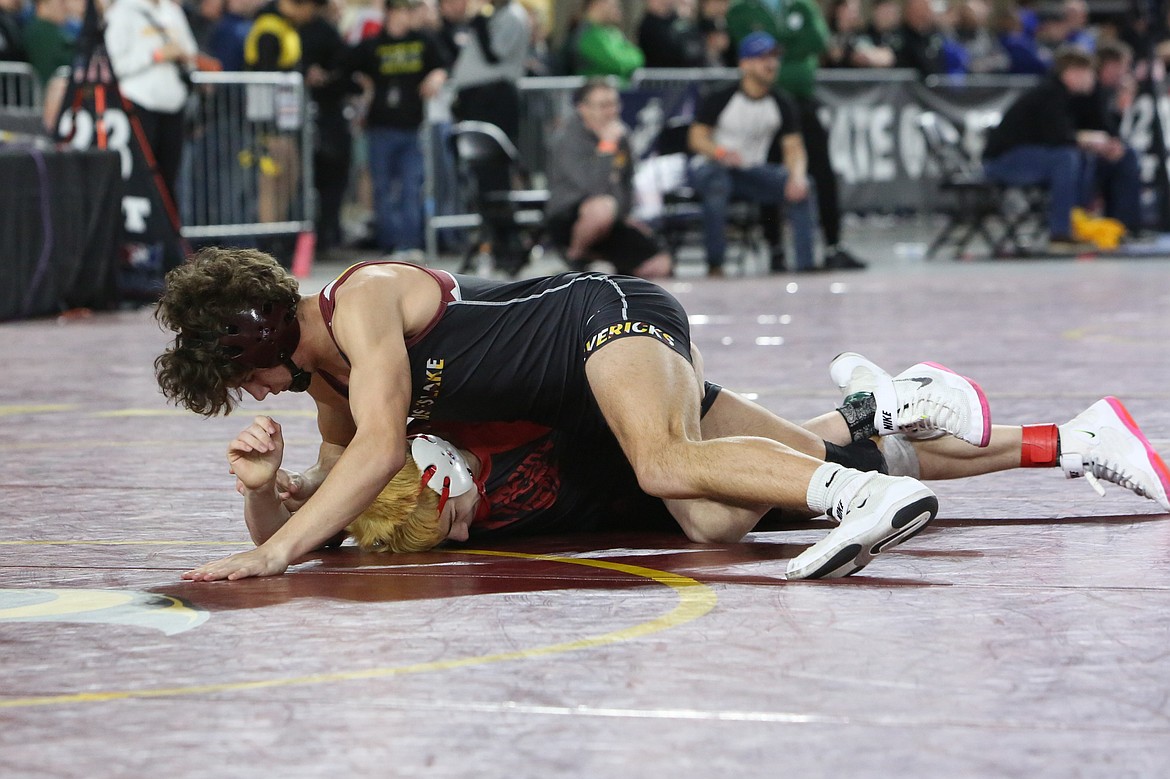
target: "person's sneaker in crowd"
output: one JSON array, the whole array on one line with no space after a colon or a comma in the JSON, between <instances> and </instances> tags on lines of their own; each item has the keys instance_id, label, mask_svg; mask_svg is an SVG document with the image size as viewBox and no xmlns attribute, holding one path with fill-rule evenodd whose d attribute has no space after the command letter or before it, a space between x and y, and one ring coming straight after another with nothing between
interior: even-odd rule
<instances>
[{"instance_id":1,"label":"person's sneaker in crowd","mask_svg":"<svg viewBox=\"0 0 1170 779\"><path fill-rule=\"evenodd\" d=\"M1170 471L1121 402L1111 395L1100 400L1065 424L1058 426L1060 437L1060 464L1068 478L1085 477L1100 495L1105 495L1098 480L1109 481L1155 501L1164 510L1170 512Z\"/></svg>"},{"instance_id":2,"label":"person's sneaker in crowd","mask_svg":"<svg viewBox=\"0 0 1170 779\"><path fill-rule=\"evenodd\" d=\"M723 266L709 266L707 270L707 278L720 279L725 278L725 272Z\"/></svg>"},{"instance_id":3,"label":"person's sneaker in crowd","mask_svg":"<svg viewBox=\"0 0 1170 779\"><path fill-rule=\"evenodd\" d=\"M881 436L901 433L917 439L934 437L941 433L953 435L976 446L985 447L990 441L991 425L989 405L985 394L978 384L936 363L928 362L916 364L894 378L871 361L856 353L847 352L836 356L830 366L830 376L847 397L857 392L871 392L876 404L874 425Z\"/></svg>"},{"instance_id":4,"label":"person's sneaker in crowd","mask_svg":"<svg viewBox=\"0 0 1170 779\"><path fill-rule=\"evenodd\" d=\"M875 473L866 473L861 477L866 479L846 506L839 503L830 508L828 515L840 522L828 535L790 561L786 566L787 579L816 579L848 576L862 569L878 554L904 542L925 528L938 513L937 497L923 484L908 477L893 477Z\"/></svg>"},{"instance_id":5,"label":"person's sneaker in crowd","mask_svg":"<svg viewBox=\"0 0 1170 779\"><path fill-rule=\"evenodd\" d=\"M859 270L867 268L867 264L843 248L836 247L827 251L824 258L824 268L831 270Z\"/></svg>"}]
</instances>

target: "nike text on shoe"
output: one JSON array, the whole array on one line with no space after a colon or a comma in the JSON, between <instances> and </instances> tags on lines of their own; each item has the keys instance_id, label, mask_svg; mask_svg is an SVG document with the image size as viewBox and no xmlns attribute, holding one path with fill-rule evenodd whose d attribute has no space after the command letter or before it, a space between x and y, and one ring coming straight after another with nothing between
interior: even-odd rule
<instances>
[{"instance_id":1,"label":"nike text on shoe","mask_svg":"<svg viewBox=\"0 0 1170 779\"><path fill-rule=\"evenodd\" d=\"M873 392L876 404L874 424L880 436L900 433L918 439L950 434L979 447L988 446L991 433L991 421L988 401L980 386L975 382L933 362L920 363L892 378L874 363L855 353L847 352L835 357L830 368L830 375L847 396L857 392Z\"/></svg>"},{"instance_id":2,"label":"nike text on shoe","mask_svg":"<svg viewBox=\"0 0 1170 779\"><path fill-rule=\"evenodd\" d=\"M1170 471L1121 402L1116 397L1107 397L1098 401L1064 425L1060 425L1060 463L1068 478L1084 476L1099 494L1105 495L1097 480L1109 481L1155 501L1166 511L1170 511Z\"/></svg>"},{"instance_id":3,"label":"nike text on shoe","mask_svg":"<svg viewBox=\"0 0 1170 779\"><path fill-rule=\"evenodd\" d=\"M787 564L787 579L812 579L845 577L861 570L878 554L907 540L922 530L938 513L937 497L924 485L909 477L892 477L874 473L858 491L848 506L834 505L827 514L841 523L826 536Z\"/></svg>"}]
</instances>

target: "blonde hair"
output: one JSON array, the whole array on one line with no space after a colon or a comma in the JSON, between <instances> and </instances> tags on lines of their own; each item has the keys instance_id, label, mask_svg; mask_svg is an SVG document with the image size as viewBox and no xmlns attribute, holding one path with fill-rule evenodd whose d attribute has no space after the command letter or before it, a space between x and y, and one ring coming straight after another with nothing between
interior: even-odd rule
<instances>
[{"instance_id":1,"label":"blonde hair","mask_svg":"<svg viewBox=\"0 0 1170 779\"><path fill-rule=\"evenodd\" d=\"M430 550L444 540L439 528L438 496L432 489L420 489L422 473L408 452L405 464L369 507L346 528L362 549L371 551L404 553Z\"/></svg>"}]
</instances>

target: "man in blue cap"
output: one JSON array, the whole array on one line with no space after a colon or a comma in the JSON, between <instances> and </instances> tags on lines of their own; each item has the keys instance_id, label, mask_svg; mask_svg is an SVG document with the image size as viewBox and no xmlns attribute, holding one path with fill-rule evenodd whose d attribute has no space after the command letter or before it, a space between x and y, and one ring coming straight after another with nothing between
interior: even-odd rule
<instances>
[{"instance_id":1,"label":"man in blue cap","mask_svg":"<svg viewBox=\"0 0 1170 779\"><path fill-rule=\"evenodd\" d=\"M695 156L690 173L691 184L702 198L705 245L709 276L722 276L726 248L725 225L730 201L735 198L766 204L786 203L785 212L792 226L796 272L816 271L814 248L815 221L805 147L801 135L799 114L791 98L774 86L779 60L779 47L775 37L761 30L747 35L738 46L741 81L711 94L699 106L687 140ZM778 142L782 153L782 165L769 161Z\"/></svg>"},{"instance_id":2,"label":"man in blue cap","mask_svg":"<svg viewBox=\"0 0 1170 779\"><path fill-rule=\"evenodd\" d=\"M817 0L733 0L727 12L727 30L734 46L756 31L766 32L776 38L783 50L784 58L776 73L776 85L793 99L800 113L801 131L805 146L810 175L815 184L820 225L825 247L825 267L836 270L858 270L866 266L841 245L841 213L837 180L830 158L828 132L818 116L820 105L815 93L815 79L820 60L828 45L829 29ZM783 261L774 256L774 267Z\"/></svg>"}]
</instances>

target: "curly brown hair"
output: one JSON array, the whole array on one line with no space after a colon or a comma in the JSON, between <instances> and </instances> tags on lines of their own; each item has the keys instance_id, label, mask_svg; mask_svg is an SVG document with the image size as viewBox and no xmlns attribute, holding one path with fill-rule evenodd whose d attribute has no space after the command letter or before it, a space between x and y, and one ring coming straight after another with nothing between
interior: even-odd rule
<instances>
[{"instance_id":1,"label":"curly brown hair","mask_svg":"<svg viewBox=\"0 0 1170 779\"><path fill-rule=\"evenodd\" d=\"M155 319L176 334L174 342L154 363L156 378L165 397L176 404L208 417L230 413L242 398L238 387L250 369L230 360L218 340L218 335L226 320L243 310L272 303L295 308L299 296L297 280L269 255L254 249L207 247L167 274L165 291L155 311Z\"/></svg>"}]
</instances>

